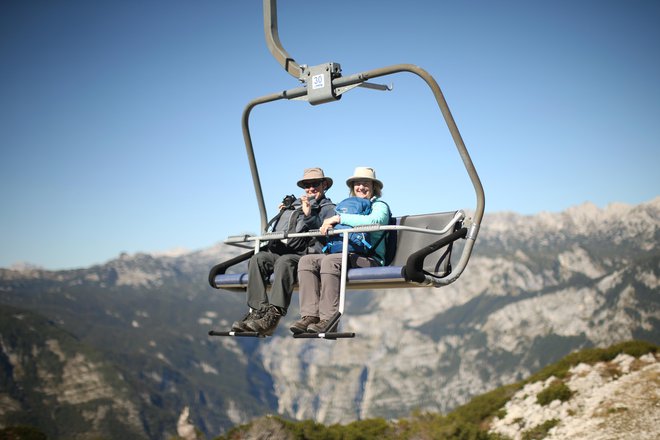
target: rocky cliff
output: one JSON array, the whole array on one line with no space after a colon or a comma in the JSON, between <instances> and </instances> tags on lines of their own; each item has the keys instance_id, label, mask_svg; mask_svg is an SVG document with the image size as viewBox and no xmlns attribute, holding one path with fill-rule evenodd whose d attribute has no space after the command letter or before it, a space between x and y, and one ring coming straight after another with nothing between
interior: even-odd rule
<instances>
[{"instance_id":1,"label":"rocky cliff","mask_svg":"<svg viewBox=\"0 0 660 440\"><path fill-rule=\"evenodd\" d=\"M109 434L117 438L148 438L139 416L140 399L132 391L123 374L95 350L79 342L76 338L39 316L26 311L0 305L0 384L0 420L5 421L0 427L10 421L12 425L25 425L35 427L52 438L95 438Z\"/></svg>"}]
</instances>

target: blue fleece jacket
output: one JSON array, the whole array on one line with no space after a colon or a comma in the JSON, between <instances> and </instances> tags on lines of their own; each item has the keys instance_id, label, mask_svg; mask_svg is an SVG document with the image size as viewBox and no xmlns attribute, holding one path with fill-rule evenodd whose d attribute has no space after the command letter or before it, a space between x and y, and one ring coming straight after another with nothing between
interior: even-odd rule
<instances>
[{"instance_id":1,"label":"blue fleece jacket","mask_svg":"<svg viewBox=\"0 0 660 440\"><path fill-rule=\"evenodd\" d=\"M344 213L340 215L342 224L353 227L374 224L378 224L387 225L389 221L390 213L388 205L376 197L371 198L372 205L372 209L371 213L367 215L357 214L352 214ZM380 240L380 238L384 233L382 230L377 232L371 233L371 241L374 242L380 241L375 251L375 255L382 264L383 264L386 249L385 240Z\"/></svg>"}]
</instances>

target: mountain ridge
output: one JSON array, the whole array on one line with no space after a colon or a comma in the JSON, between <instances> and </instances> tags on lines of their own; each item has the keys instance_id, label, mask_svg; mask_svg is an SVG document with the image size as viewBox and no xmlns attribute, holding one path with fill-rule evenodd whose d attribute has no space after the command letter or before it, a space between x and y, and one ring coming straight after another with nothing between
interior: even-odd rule
<instances>
[{"instance_id":1,"label":"mountain ridge","mask_svg":"<svg viewBox=\"0 0 660 440\"><path fill-rule=\"evenodd\" d=\"M601 208L591 202L585 202L579 205L569 207L565 210L558 212L542 211L536 214L522 214L511 211L486 212L478 240L482 239L484 234L496 234L515 226L530 224L529 220L536 224L532 228L543 226L550 227L555 230L565 226L566 222L570 225L590 225L603 226L615 223L626 224L621 219L638 211L645 212L645 216L660 216L660 195L652 200L635 205L619 202L612 202ZM161 251L142 251L130 254L125 252L103 263L95 264L85 267L55 270L43 268L30 262L17 262L7 267L0 267L0 270L9 270L13 272L33 274L43 272L75 272L108 265L115 261L128 261L146 256L158 259L185 260L192 256L195 260L213 259L225 253L234 256L242 252L236 248L224 245L221 241L211 246L195 250L189 250L179 247Z\"/></svg>"},{"instance_id":2,"label":"mountain ridge","mask_svg":"<svg viewBox=\"0 0 660 440\"><path fill-rule=\"evenodd\" d=\"M291 339L286 324L297 316L297 293L288 314L273 337L263 340L243 338L208 338L209 328L226 328L245 311L245 296L211 289L206 280L210 267L243 251L220 243L211 247L181 255L123 254L105 264L63 271L0 269L0 303L41 314L120 367L128 382L147 398L139 407L139 420L149 438L159 438L175 429L176 420L184 407L189 407L191 422L206 434L215 434L260 415L272 412L298 420L309 419L325 423L343 423L375 417L397 418L416 410L446 412L485 391L526 376L575 349L605 345L629 339L660 340L660 250L660 198L635 206L614 205L601 209L585 204L560 213L534 216L505 213L486 214L470 263L459 281L440 289L405 289L350 292L341 326L359 334L352 341L304 341Z\"/></svg>"}]
</instances>

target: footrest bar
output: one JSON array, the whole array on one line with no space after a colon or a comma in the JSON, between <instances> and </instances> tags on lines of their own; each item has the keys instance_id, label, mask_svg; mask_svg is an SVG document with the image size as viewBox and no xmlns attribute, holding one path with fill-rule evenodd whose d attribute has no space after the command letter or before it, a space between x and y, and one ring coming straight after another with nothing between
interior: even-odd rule
<instances>
[{"instance_id":1,"label":"footrest bar","mask_svg":"<svg viewBox=\"0 0 660 440\"><path fill-rule=\"evenodd\" d=\"M265 336L260 334L257 332L245 332L223 331L216 331L212 330L208 332L208 336L213 336L246 337L256 337L265 338Z\"/></svg>"},{"instance_id":2,"label":"footrest bar","mask_svg":"<svg viewBox=\"0 0 660 440\"><path fill-rule=\"evenodd\" d=\"M324 333L308 333L294 334L293 337L297 339L327 339L350 338L354 338L356 334L353 332L328 332Z\"/></svg>"}]
</instances>

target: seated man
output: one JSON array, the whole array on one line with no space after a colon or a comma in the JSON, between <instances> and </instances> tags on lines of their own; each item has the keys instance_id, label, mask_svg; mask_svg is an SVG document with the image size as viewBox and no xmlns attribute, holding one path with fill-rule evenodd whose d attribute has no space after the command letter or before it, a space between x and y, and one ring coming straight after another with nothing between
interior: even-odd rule
<instances>
[{"instance_id":1,"label":"seated man","mask_svg":"<svg viewBox=\"0 0 660 440\"><path fill-rule=\"evenodd\" d=\"M247 315L232 325L232 331L239 332L252 331L269 336L273 334L280 320L286 313L291 301L293 286L296 282L298 262L303 255L321 253L323 245L316 237L302 237L270 242L266 250L262 250L250 258L248 269L247 303L251 310ZM280 211L293 208L293 212L286 218L296 222L294 232L304 232L320 228L326 218L333 217L335 206L329 198L325 197L325 192L332 186L333 180L325 176L322 168L309 168L304 171L303 178L296 184L306 192L290 206L279 205ZM269 277L274 274L269 300L266 290ZM273 229L278 230L277 223Z\"/></svg>"}]
</instances>

